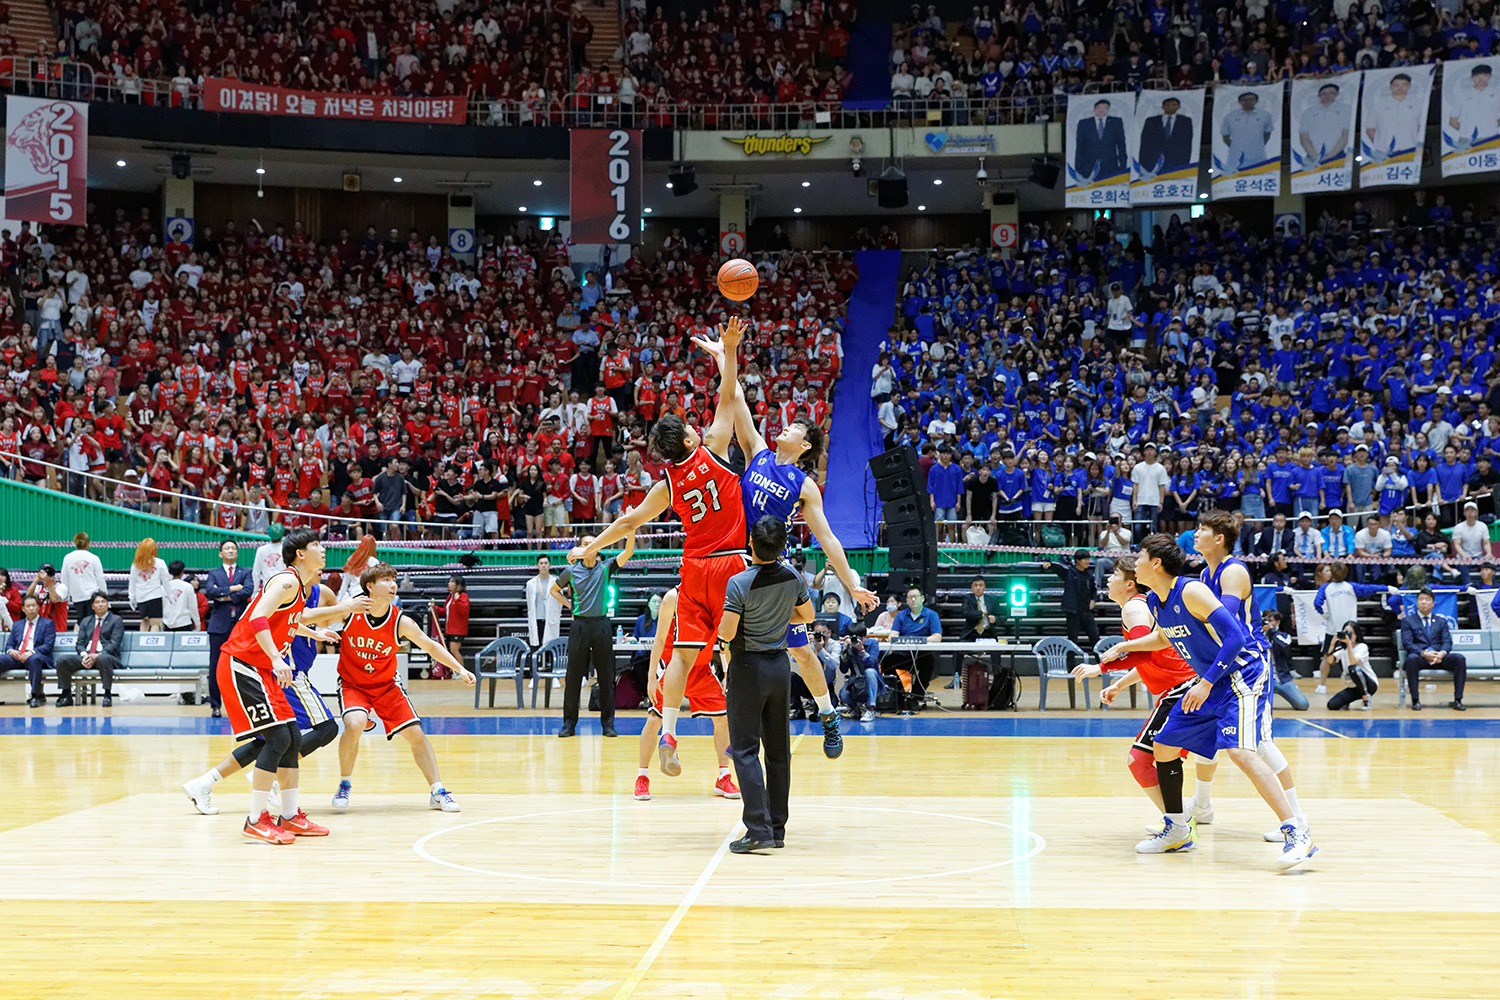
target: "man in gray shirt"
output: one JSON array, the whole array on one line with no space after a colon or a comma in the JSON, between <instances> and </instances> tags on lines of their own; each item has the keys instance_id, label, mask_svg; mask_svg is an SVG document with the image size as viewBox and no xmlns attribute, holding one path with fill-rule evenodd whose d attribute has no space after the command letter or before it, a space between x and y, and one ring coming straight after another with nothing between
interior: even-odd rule
<instances>
[{"instance_id":1,"label":"man in gray shirt","mask_svg":"<svg viewBox=\"0 0 1500 1000\"><path fill-rule=\"evenodd\" d=\"M1362 443L1355 447L1353 462L1345 467L1344 478L1348 508L1353 513L1364 514L1374 509L1374 499L1372 489L1378 470L1369 461L1369 449ZM1354 517L1355 523L1363 523L1364 517Z\"/></svg>"},{"instance_id":2,"label":"man in gray shirt","mask_svg":"<svg viewBox=\"0 0 1500 1000\"><path fill-rule=\"evenodd\" d=\"M634 553L634 535L629 535L623 551L611 556L599 554L566 565L556 577L550 592L556 599L571 609L573 619L568 632L568 659L564 691L564 722L557 736L564 738L574 736L580 712L580 694L582 681L591 665L596 673L600 697L600 717L603 736L615 738L614 718L615 658L608 611L608 586L613 569L625 565ZM582 537L579 545L586 545L594 540L593 534Z\"/></svg>"},{"instance_id":3,"label":"man in gray shirt","mask_svg":"<svg viewBox=\"0 0 1500 1000\"><path fill-rule=\"evenodd\" d=\"M743 796L743 819L747 835L729 845L733 853L742 854L783 846L789 806L790 748L788 717L791 666L786 644L789 624L813 622L814 610L805 580L779 560L787 535L785 523L768 514L755 522L750 533L752 567L729 579L719 637L730 644L730 661L725 684L731 755ZM758 758L762 742L765 748L765 772Z\"/></svg>"}]
</instances>

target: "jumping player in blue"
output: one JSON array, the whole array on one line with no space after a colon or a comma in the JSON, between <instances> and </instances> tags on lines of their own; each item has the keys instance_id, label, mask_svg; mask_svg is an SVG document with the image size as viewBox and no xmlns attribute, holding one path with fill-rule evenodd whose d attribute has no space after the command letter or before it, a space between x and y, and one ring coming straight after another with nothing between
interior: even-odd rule
<instances>
[{"instance_id":1,"label":"jumping player in blue","mask_svg":"<svg viewBox=\"0 0 1500 1000\"><path fill-rule=\"evenodd\" d=\"M1278 817L1284 846L1275 866L1284 871L1304 862L1316 852L1305 823L1296 818L1273 771L1258 754L1261 688L1271 679L1269 657L1242 620L1224 606L1204 582L1181 576L1186 557L1172 536L1158 533L1145 538L1136 562L1137 580L1150 590L1147 601L1158 626L1154 634L1114 645L1103 657L1104 662L1172 645L1201 679L1184 695L1156 736L1154 754L1166 814L1163 829L1136 846L1138 854L1175 853L1193 848L1197 824L1186 818L1182 798L1183 770L1180 753L1183 748L1210 760L1222 749L1247 776Z\"/></svg>"},{"instance_id":2,"label":"jumping player in blue","mask_svg":"<svg viewBox=\"0 0 1500 1000\"><path fill-rule=\"evenodd\" d=\"M296 635L291 644L291 658L294 670L293 682L284 688L284 694L296 717L298 727L302 732L299 755L302 759L339 737L339 725L312 684L308 675L317 652L316 643L310 638ZM186 783L182 787L200 813L211 816L219 811L211 799L213 786L221 779L253 764L260 750L260 740L247 740L239 745L230 756L208 772ZM361 596L341 606L335 605L334 594L325 586L315 583L309 589L306 605L309 609L342 607L352 610L369 600ZM268 808L274 815L279 815L280 804L274 781Z\"/></svg>"},{"instance_id":3,"label":"jumping player in blue","mask_svg":"<svg viewBox=\"0 0 1500 1000\"><path fill-rule=\"evenodd\" d=\"M784 522L790 535L794 518L799 511L814 537L825 551L830 568L862 611L878 605L877 595L861 586L825 516L821 490L808 472L815 469L824 445L822 430L811 420L801 416L792 419L777 438L773 450L757 428L738 380L721 388L734 411L735 433L749 461L740 481L747 525L768 514ZM807 627L796 623L789 627L787 646L797 670L816 701L823 730L825 755L834 759L842 753L843 743L824 671L810 648ZM738 350L743 328L733 320L725 325L719 342L694 338L694 342L722 364L725 350Z\"/></svg>"},{"instance_id":4,"label":"jumping player in blue","mask_svg":"<svg viewBox=\"0 0 1500 1000\"><path fill-rule=\"evenodd\" d=\"M1238 536L1238 526L1229 512L1217 509L1200 514L1194 537L1194 546L1208 563L1200 576L1228 610L1239 618L1257 645L1269 652L1269 646L1264 636L1251 622L1253 584L1247 567L1240 559L1229 557ZM1269 672L1261 692L1259 740L1256 751L1276 775L1296 819L1306 828L1308 824L1297 797L1294 780L1289 763L1272 739L1272 703L1274 696L1275 674ZM1278 828L1262 835L1267 842L1282 842L1283 838Z\"/></svg>"}]
</instances>

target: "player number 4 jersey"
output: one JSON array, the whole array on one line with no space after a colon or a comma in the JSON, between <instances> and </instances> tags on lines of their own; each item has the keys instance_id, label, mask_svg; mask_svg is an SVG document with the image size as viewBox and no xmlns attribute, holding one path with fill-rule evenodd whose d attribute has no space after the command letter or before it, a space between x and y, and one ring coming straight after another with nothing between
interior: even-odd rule
<instances>
[{"instance_id":1,"label":"player number 4 jersey","mask_svg":"<svg viewBox=\"0 0 1500 1000\"><path fill-rule=\"evenodd\" d=\"M669 466L666 473L671 497L671 506L682 522L686 536L683 553L684 558L701 558L720 552L742 552L746 544L747 530L739 474L724 461L701 446L684 462Z\"/></svg>"},{"instance_id":2,"label":"player number 4 jersey","mask_svg":"<svg viewBox=\"0 0 1500 1000\"><path fill-rule=\"evenodd\" d=\"M402 612L393 606L382 618L376 619L361 613L352 614L341 633L338 673L343 683L366 687L378 687L395 681L399 641L396 635Z\"/></svg>"}]
</instances>

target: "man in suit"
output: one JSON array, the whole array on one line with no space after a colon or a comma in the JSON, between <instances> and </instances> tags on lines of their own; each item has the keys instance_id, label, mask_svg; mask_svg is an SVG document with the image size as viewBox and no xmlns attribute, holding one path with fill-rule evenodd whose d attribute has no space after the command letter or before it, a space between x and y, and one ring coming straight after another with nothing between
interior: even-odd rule
<instances>
[{"instance_id":1,"label":"man in suit","mask_svg":"<svg viewBox=\"0 0 1500 1000\"><path fill-rule=\"evenodd\" d=\"M26 594L22 602L23 619L14 622L6 641L5 655L10 661L5 665L12 670L23 667L28 671L31 695L26 704L32 709L43 705L43 673L52 667L56 630L52 619L40 616L40 604L36 594Z\"/></svg>"},{"instance_id":2,"label":"man in suit","mask_svg":"<svg viewBox=\"0 0 1500 1000\"><path fill-rule=\"evenodd\" d=\"M1193 160L1193 121L1189 117L1179 114L1181 103L1176 97L1167 97L1162 102L1160 115L1153 115L1144 121L1141 130L1139 162L1143 175L1154 175L1187 167Z\"/></svg>"},{"instance_id":3,"label":"man in suit","mask_svg":"<svg viewBox=\"0 0 1500 1000\"><path fill-rule=\"evenodd\" d=\"M209 640L209 700L213 718L222 717L222 703L217 678L217 668L221 647L248 605L254 591L252 570L237 566L239 550L236 542L226 539L220 546L221 567L208 570L201 589L211 605L206 626Z\"/></svg>"},{"instance_id":4,"label":"man in suit","mask_svg":"<svg viewBox=\"0 0 1500 1000\"><path fill-rule=\"evenodd\" d=\"M110 611L110 604L107 594L100 592L93 594L89 613L79 620L74 652L57 658L56 669L60 693L56 703L57 708L74 705L72 694L72 674L81 669L97 669L100 673L104 690L102 705L109 708L112 704L112 684L115 671L121 667L121 653L124 631L123 619Z\"/></svg>"},{"instance_id":5,"label":"man in suit","mask_svg":"<svg viewBox=\"0 0 1500 1000\"><path fill-rule=\"evenodd\" d=\"M1255 550L1258 555L1270 556L1278 552L1296 553L1295 532L1288 523L1285 514L1278 512L1273 517L1270 525L1263 529L1256 542Z\"/></svg>"},{"instance_id":6,"label":"man in suit","mask_svg":"<svg viewBox=\"0 0 1500 1000\"><path fill-rule=\"evenodd\" d=\"M992 600L986 593L986 584L984 578L976 575L971 582L971 592L963 598L962 615L967 629L961 641L972 641L979 638L992 638L997 636L997 617Z\"/></svg>"},{"instance_id":7,"label":"man in suit","mask_svg":"<svg viewBox=\"0 0 1500 1000\"><path fill-rule=\"evenodd\" d=\"M1404 664L1412 710L1421 711L1419 676L1421 669L1439 669L1453 672L1455 700L1448 706L1457 711L1464 711L1463 698L1467 672L1466 657L1451 652L1453 639L1446 619L1433 613L1435 599L1432 589L1424 587L1418 594L1416 615L1405 615L1401 624L1402 643L1406 653Z\"/></svg>"},{"instance_id":8,"label":"man in suit","mask_svg":"<svg viewBox=\"0 0 1500 1000\"><path fill-rule=\"evenodd\" d=\"M1109 100L1101 98L1095 103L1093 117L1080 121L1077 126L1074 153L1074 169L1079 176L1087 180L1111 177L1128 172L1128 158L1123 122L1120 117L1110 115L1111 105Z\"/></svg>"}]
</instances>

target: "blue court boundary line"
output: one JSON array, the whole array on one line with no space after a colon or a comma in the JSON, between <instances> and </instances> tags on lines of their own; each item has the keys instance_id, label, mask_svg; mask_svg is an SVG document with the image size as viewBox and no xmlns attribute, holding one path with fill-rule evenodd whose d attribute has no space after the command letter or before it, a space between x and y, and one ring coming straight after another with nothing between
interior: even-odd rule
<instances>
[{"instance_id":1,"label":"blue court boundary line","mask_svg":"<svg viewBox=\"0 0 1500 1000\"><path fill-rule=\"evenodd\" d=\"M1136 735L1142 722L1135 714L1099 714L1088 717L1023 717L1000 714L887 717L872 723L843 720L842 731L852 738L881 735L1008 738L1013 737L1096 737L1126 740ZM1280 738L1349 739L1413 738L1500 739L1500 719L1482 719L1456 715L1445 717L1435 712L1422 715L1386 718L1321 718L1316 725L1290 713L1276 717L1274 734ZM39 716L0 718L0 736L19 735L232 735L227 720L198 716ZM554 736L563 722L559 716L497 716L423 717L423 729L432 735L515 736ZM615 725L622 737L638 736L644 724L644 716L620 716ZM678 730L685 735L710 735L712 730L708 719L682 719ZM814 723L791 722L791 733L821 735L821 727ZM598 717L581 719L578 729L581 735L599 735Z\"/></svg>"}]
</instances>

